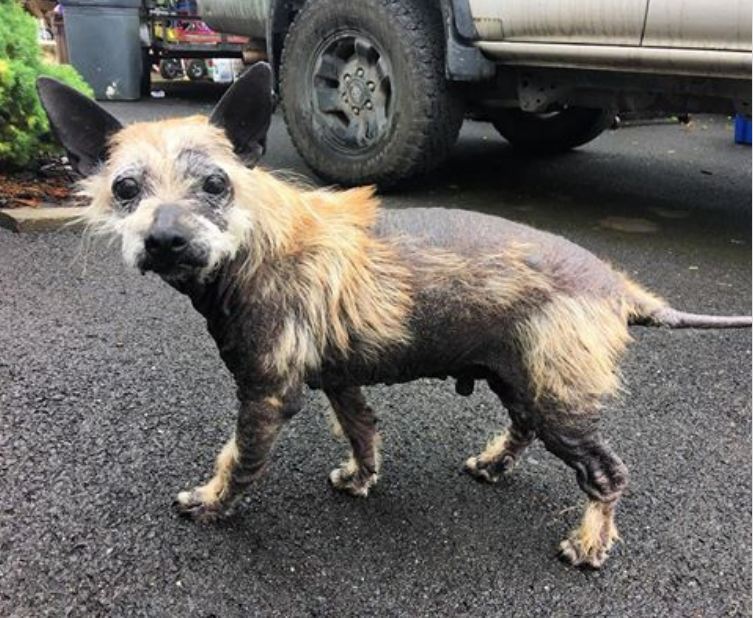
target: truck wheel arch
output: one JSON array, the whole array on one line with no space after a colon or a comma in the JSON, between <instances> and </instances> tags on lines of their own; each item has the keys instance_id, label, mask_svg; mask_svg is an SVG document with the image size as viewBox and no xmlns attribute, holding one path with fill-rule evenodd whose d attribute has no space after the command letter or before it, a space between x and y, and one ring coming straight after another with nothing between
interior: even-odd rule
<instances>
[{"instance_id":1,"label":"truck wheel arch","mask_svg":"<svg viewBox=\"0 0 753 618\"><path fill-rule=\"evenodd\" d=\"M441 11L446 43L445 60L447 79L459 81L479 81L493 77L495 70L495 65L483 56L478 49L469 44L479 37L472 19L469 0L423 0L428 6L434 5ZM271 0L266 36L267 54L275 76L275 84L277 87L277 78L285 37L297 13L306 2L316 0Z\"/></svg>"}]
</instances>

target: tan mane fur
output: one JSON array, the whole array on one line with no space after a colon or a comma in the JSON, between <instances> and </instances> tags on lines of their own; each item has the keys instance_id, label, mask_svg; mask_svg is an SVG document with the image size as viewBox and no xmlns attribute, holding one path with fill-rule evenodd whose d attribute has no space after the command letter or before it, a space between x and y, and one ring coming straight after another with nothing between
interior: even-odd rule
<instances>
[{"instance_id":1,"label":"tan mane fur","mask_svg":"<svg viewBox=\"0 0 753 618\"><path fill-rule=\"evenodd\" d=\"M304 190L292 183L281 181L262 169L246 172L238 188L237 204L252 211L252 230L246 239L249 256L242 276L251 277L268 269L271 275L257 283L256 292L284 298L288 306L303 303L303 312L287 316L271 363L281 373L316 366L325 351L346 357L358 343L360 353L369 356L408 339L407 317L411 307L411 276L409 270L400 264L393 248L369 234L377 218L378 202L371 187L365 187L346 191Z\"/></svg>"}]
</instances>

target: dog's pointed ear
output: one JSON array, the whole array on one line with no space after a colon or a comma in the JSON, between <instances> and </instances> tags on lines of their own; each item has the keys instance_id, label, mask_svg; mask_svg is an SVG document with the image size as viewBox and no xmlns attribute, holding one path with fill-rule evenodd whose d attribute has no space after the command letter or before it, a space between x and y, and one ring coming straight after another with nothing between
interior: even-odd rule
<instances>
[{"instance_id":1,"label":"dog's pointed ear","mask_svg":"<svg viewBox=\"0 0 753 618\"><path fill-rule=\"evenodd\" d=\"M107 143L110 136L122 128L121 123L95 102L78 91L52 78L40 77L37 81L37 89L41 103L47 114L52 132L68 153L69 160L72 166L84 176L93 172L105 158L107 153Z\"/></svg>"},{"instance_id":2,"label":"dog's pointed ear","mask_svg":"<svg viewBox=\"0 0 753 618\"><path fill-rule=\"evenodd\" d=\"M253 166L264 153L266 137L270 124L274 105L272 75L270 65L264 62L258 62L245 72L225 93L214 109L210 117L210 123L223 129L233 145L234 150L249 166Z\"/></svg>"}]
</instances>

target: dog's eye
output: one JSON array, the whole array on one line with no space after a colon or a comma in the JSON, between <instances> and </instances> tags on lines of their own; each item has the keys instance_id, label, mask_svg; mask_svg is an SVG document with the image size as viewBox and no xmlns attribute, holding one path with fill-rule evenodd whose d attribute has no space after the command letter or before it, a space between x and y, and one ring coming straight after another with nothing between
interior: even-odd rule
<instances>
[{"instance_id":1,"label":"dog's eye","mask_svg":"<svg viewBox=\"0 0 753 618\"><path fill-rule=\"evenodd\" d=\"M227 185L225 178L218 174L213 174L204 179L203 191L211 195L219 195L225 192Z\"/></svg>"},{"instance_id":2,"label":"dog's eye","mask_svg":"<svg viewBox=\"0 0 753 618\"><path fill-rule=\"evenodd\" d=\"M125 177L116 180L113 184L112 191L116 198L121 201L130 201L139 195L140 191L140 187L139 183L135 178L129 177Z\"/></svg>"}]
</instances>

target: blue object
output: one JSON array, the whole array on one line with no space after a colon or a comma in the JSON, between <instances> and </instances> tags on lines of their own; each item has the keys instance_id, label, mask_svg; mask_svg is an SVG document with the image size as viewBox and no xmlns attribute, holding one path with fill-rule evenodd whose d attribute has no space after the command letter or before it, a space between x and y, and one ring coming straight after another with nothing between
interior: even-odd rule
<instances>
[{"instance_id":1,"label":"blue object","mask_svg":"<svg viewBox=\"0 0 753 618\"><path fill-rule=\"evenodd\" d=\"M735 143L751 145L751 141L752 127L751 118L741 114L736 114L734 126L735 128L734 133Z\"/></svg>"}]
</instances>

